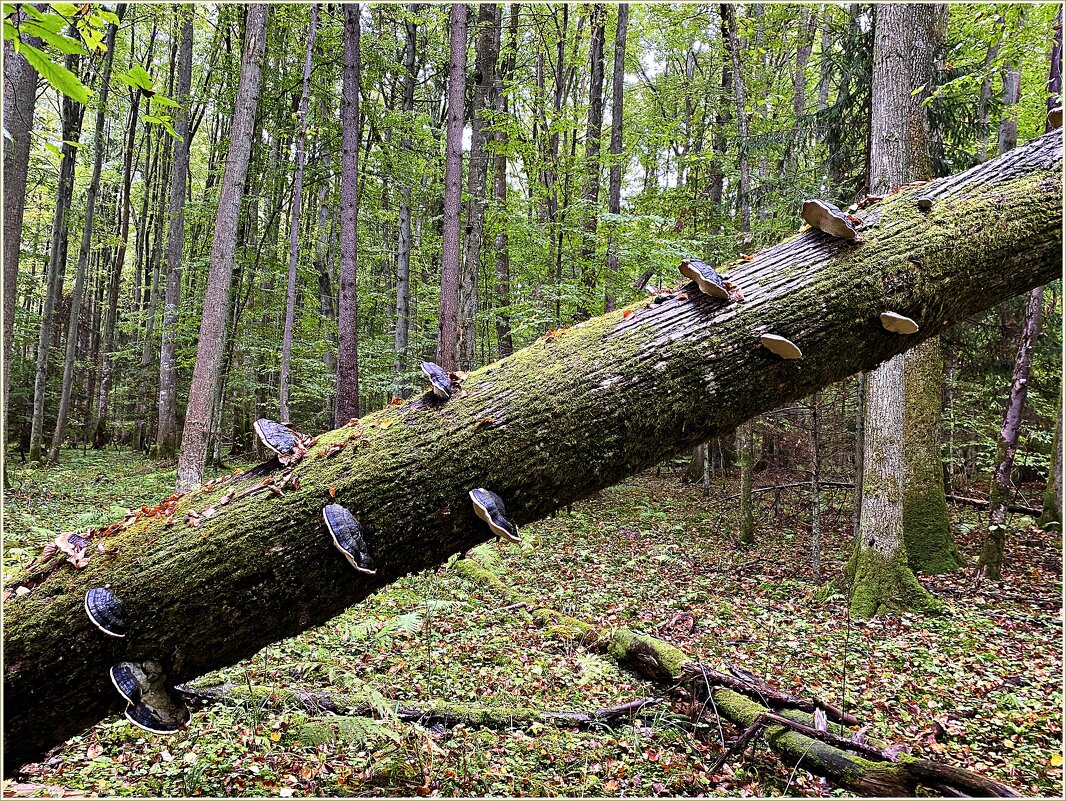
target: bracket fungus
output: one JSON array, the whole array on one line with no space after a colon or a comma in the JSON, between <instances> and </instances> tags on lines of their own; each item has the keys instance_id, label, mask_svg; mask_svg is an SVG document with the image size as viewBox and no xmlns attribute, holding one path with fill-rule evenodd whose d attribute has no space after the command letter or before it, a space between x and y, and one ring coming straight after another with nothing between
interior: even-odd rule
<instances>
[{"instance_id":1,"label":"bracket fungus","mask_svg":"<svg viewBox=\"0 0 1066 801\"><path fill-rule=\"evenodd\" d=\"M919 331L919 326L914 320L910 318L891 311L885 311L880 314L880 319L882 326L887 330L899 334L911 334Z\"/></svg>"},{"instance_id":2,"label":"bracket fungus","mask_svg":"<svg viewBox=\"0 0 1066 801\"><path fill-rule=\"evenodd\" d=\"M760 337L761 345L783 359L789 360L798 359L802 359L802 353L799 347L785 337L773 334L765 334Z\"/></svg>"},{"instance_id":3,"label":"bracket fungus","mask_svg":"<svg viewBox=\"0 0 1066 801\"><path fill-rule=\"evenodd\" d=\"M686 258L681 261L679 267L680 273L697 284L701 292L716 297L728 300L731 296L722 278L713 267L700 260L692 258Z\"/></svg>"},{"instance_id":4,"label":"bracket fungus","mask_svg":"<svg viewBox=\"0 0 1066 801\"><path fill-rule=\"evenodd\" d=\"M132 724L152 733L167 734L176 732L189 721L189 712L182 701L173 697L166 687L165 675L160 664L152 659L141 663L119 662L110 669L111 680L118 691L128 703L124 715Z\"/></svg>"},{"instance_id":5,"label":"bracket fungus","mask_svg":"<svg viewBox=\"0 0 1066 801\"><path fill-rule=\"evenodd\" d=\"M363 528L350 511L340 504L330 504L323 508L323 518L335 546L358 572L374 576L376 571L363 535Z\"/></svg>"},{"instance_id":6,"label":"bracket fungus","mask_svg":"<svg viewBox=\"0 0 1066 801\"><path fill-rule=\"evenodd\" d=\"M801 216L806 223L834 237L856 242L862 242L855 224L849 216L835 205L818 199L808 199L803 202L801 210Z\"/></svg>"},{"instance_id":7,"label":"bracket fungus","mask_svg":"<svg viewBox=\"0 0 1066 801\"><path fill-rule=\"evenodd\" d=\"M253 427L261 442L269 449L280 456L288 455L295 447L298 440L293 431L281 423L265 418L260 418L253 423Z\"/></svg>"},{"instance_id":8,"label":"bracket fungus","mask_svg":"<svg viewBox=\"0 0 1066 801\"><path fill-rule=\"evenodd\" d=\"M84 607L91 622L105 634L115 637L125 637L128 627L128 621L123 607L119 599L106 588L92 588L86 592Z\"/></svg>"},{"instance_id":9,"label":"bracket fungus","mask_svg":"<svg viewBox=\"0 0 1066 801\"><path fill-rule=\"evenodd\" d=\"M430 381L434 395L441 398L446 399L450 398L452 388L450 376L443 368L432 362L421 362L421 368L422 372Z\"/></svg>"},{"instance_id":10,"label":"bracket fungus","mask_svg":"<svg viewBox=\"0 0 1066 801\"><path fill-rule=\"evenodd\" d=\"M928 211L934 206L934 199L927 195L921 195L916 200L916 204L919 209L923 211Z\"/></svg>"},{"instance_id":11,"label":"bracket fungus","mask_svg":"<svg viewBox=\"0 0 1066 801\"><path fill-rule=\"evenodd\" d=\"M477 516L487 523L494 534L511 542L518 543L522 541L516 526L506 518L506 511L502 498L493 492L483 488L474 488L469 493Z\"/></svg>"}]
</instances>

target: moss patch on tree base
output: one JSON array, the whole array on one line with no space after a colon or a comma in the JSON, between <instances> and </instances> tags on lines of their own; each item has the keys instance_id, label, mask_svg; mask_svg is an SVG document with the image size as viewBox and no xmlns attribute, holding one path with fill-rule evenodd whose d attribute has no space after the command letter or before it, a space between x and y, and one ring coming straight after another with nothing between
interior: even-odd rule
<instances>
[{"instance_id":1,"label":"moss patch on tree base","mask_svg":"<svg viewBox=\"0 0 1066 801\"><path fill-rule=\"evenodd\" d=\"M937 615L946 614L948 608L920 585L903 558L889 559L873 548L863 548L853 555L847 566L848 573L851 578L851 591L850 612L854 617L864 619L876 616L890 610L911 611Z\"/></svg>"},{"instance_id":2,"label":"moss patch on tree base","mask_svg":"<svg viewBox=\"0 0 1066 801\"><path fill-rule=\"evenodd\" d=\"M915 492L906 498L904 504L903 527L908 563L911 570L934 574L950 572L965 565L951 536L946 504L942 492L931 491L919 494Z\"/></svg>"}]
</instances>

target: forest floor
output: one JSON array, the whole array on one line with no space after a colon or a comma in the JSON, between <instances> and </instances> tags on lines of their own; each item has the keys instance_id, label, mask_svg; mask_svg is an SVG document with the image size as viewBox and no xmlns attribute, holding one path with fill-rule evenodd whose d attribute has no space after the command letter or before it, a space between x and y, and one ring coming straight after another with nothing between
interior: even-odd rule
<instances>
[{"instance_id":1,"label":"forest floor","mask_svg":"<svg viewBox=\"0 0 1066 801\"><path fill-rule=\"evenodd\" d=\"M424 707L443 701L550 710L595 710L663 693L661 689L535 622L533 618L446 567L397 581L318 629L266 648L254 658L207 678L252 690L194 712L189 729L168 738L150 735L112 716L3 785L4 795L195 796L815 796L844 794L793 764L783 764L763 745L711 775L708 770L735 729L710 717L695 727L681 704L657 706L635 722L581 731L534 724L491 728L469 725L424 728L390 719L390 703ZM760 493L756 547L739 549L732 523L737 517L732 478L708 494L668 471L641 475L522 531L523 546L481 546L476 558L529 598L602 627L624 626L659 637L713 666L731 662L796 695L815 695L845 706L868 726L868 735L1005 782L1027 795L1062 797L1062 535L1028 526L1010 536L1005 583L979 582L971 567L947 576L921 576L921 581L951 607L948 618L891 615L871 622L849 621L845 596L821 590L810 579L810 543L806 495L793 491ZM64 455L62 466L45 472L10 464L5 527L4 571L27 560L59 531L96 525L170 493L175 473L125 451ZM382 720L363 719L343 730L309 726L305 708L287 691L350 694L380 708ZM850 548L850 499L845 489L825 492L822 557L826 577L838 576ZM952 511L958 545L970 565L976 561L981 512L956 506ZM761 473L759 486L791 480Z\"/></svg>"}]
</instances>

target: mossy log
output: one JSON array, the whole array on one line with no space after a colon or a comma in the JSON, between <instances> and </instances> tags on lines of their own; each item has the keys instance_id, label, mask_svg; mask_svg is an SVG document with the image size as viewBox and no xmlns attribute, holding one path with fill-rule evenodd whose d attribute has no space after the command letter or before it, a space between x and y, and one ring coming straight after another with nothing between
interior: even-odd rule
<instances>
[{"instance_id":1,"label":"mossy log","mask_svg":"<svg viewBox=\"0 0 1066 801\"><path fill-rule=\"evenodd\" d=\"M187 526L187 511L215 504L226 485L179 498L169 526L164 515L150 516L91 545L91 562L80 571L66 565L36 583L16 574L7 587L35 585L5 603L4 769L8 774L122 707L107 674L116 661L158 658L173 682L183 682L251 656L264 646L322 623L401 575L430 567L491 537L466 495L475 486L499 492L519 527L733 428L745 420L882 362L985 308L1056 278L1061 273L1061 133L1055 131L967 172L920 188L936 202L930 212L917 209L914 190L904 191L866 209L862 244L839 241L817 231L803 232L730 269L746 300L730 304L688 288L686 295L657 305L645 300L543 338L513 356L471 373L457 396L443 405L426 396L323 435L297 468L299 487L244 497ZM363 525L378 574L357 575L335 549L320 522L321 508L332 499L350 508ZM124 604L132 625L124 639L102 636L81 609L86 589L107 583ZM802 347L803 360L783 361L758 344L764 333L783 335ZM903 336L884 331L878 317L886 308L920 321L919 333Z\"/></svg>"},{"instance_id":2,"label":"mossy log","mask_svg":"<svg viewBox=\"0 0 1066 801\"><path fill-rule=\"evenodd\" d=\"M810 710L821 709L830 721L841 721L852 727L860 722L852 715L821 701L791 697L753 678L747 682L705 667L668 642L624 628L601 632L585 622L572 620L569 630L626 667L670 690L687 686L689 694L744 731L741 740L750 739L757 731L785 763L797 765L859 795L881 797L913 796L920 784L948 795L963 793L978 797L1017 797L1017 793L1010 787L962 769L910 756L894 756L875 742L841 744L851 733L843 724L829 722L827 733L812 732L814 717ZM453 569L510 602L524 602L541 625L550 626L563 616L524 597L474 559L454 563Z\"/></svg>"}]
</instances>

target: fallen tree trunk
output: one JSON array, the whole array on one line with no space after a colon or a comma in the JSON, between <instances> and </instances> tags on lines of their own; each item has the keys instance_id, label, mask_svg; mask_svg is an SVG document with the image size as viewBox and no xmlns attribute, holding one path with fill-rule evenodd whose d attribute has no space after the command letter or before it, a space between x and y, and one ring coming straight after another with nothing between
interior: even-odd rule
<instances>
[{"instance_id":1,"label":"fallen tree trunk","mask_svg":"<svg viewBox=\"0 0 1066 801\"><path fill-rule=\"evenodd\" d=\"M1061 271L1061 135L1056 131L958 176L937 181L919 190L934 199L932 211L920 212L910 190L868 208L862 245L838 241L814 230L802 233L733 268L731 276L747 299L730 305L689 288L686 297L655 304L648 300L546 337L504 360L469 374L461 395L440 406L430 396L368 416L359 424L324 434L283 490L247 496L221 507L221 487L194 491L90 546L88 566L13 577L5 610L4 769L8 774L123 706L107 675L118 660L160 659L172 682L183 682L251 656L264 646L324 622L403 574L433 566L491 536L466 497L471 487L484 486L502 495L515 524L523 525L733 428L739 423L898 354L978 311L1056 278ZM334 548L320 521L321 508L335 498L361 520L378 571L374 577L355 573ZM109 583L132 621L124 640L101 635L81 609L86 590ZM787 336L804 351L802 361L782 361L758 345L763 332ZM877 319L887 309L918 320L922 330L906 337L886 332ZM215 515L186 516L211 504Z\"/></svg>"},{"instance_id":2,"label":"fallen tree trunk","mask_svg":"<svg viewBox=\"0 0 1066 801\"><path fill-rule=\"evenodd\" d=\"M608 633L527 599L474 559L455 562L454 569L477 584L511 602L525 604L537 622L565 636L574 636L652 681L671 690L686 687L690 697L743 730L738 742L725 754L740 753L758 733L784 762L831 780L835 785L865 796L914 796L919 784L945 794L987 797L1016 797L1020 795L1009 787L966 770L907 755L902 755L871 741L845 739L856 735L842 726L831 722L825 731L815 730L813 716L798 709L824 710L827 720L844 720L849 725L858 725L859 720L818 699L797 699L770 687L754 677L744 680L706 667L663 640L620 627Z\"/></svg>"},{"instance_id":3,"label":"fallen tree trunk","mask_svg":"<svg viewBox=\"0 0 1066 801\"><path fill-rule=\"evenodd\" d=\"M987 509L990 504L989 499L968 497L956 495L945 495L947 501L954 504L967 505L979 508ZM1031 507L1019 504L1010 503L1005 506L1006 510L1013 513L1025 514L1031 516L1039 516L1042 511L1040 508Z\"/></svg>"}]
</instances>

